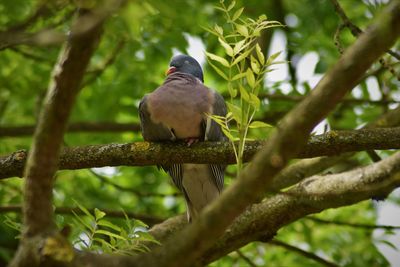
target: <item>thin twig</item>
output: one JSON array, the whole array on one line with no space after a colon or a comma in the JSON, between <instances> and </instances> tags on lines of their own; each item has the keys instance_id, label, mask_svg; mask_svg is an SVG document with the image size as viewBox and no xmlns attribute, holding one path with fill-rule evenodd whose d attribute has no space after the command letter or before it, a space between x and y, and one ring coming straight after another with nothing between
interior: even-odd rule
<instances>
[{"instance_id":1,"label":"thin twig","mask_svg":"<svg viewBox=\"0 0 400 267\"><path fill-rule=\"evenodd\" d=\"M290 251L292 251L301 255L307 258L315 261L329 267L338 267L340 266L335 263L331 262L313 253L304 250L297 247L281 241L275 239L270 241L266 243L276 246L282 247Z\"/></svg>"},{"instance_id":2,"label":"thin twig","mask_svg":"<svg viewBox=\"0 0 400 267\"><path fill-rule=\"evenodd\" d=\"M343 23L338 29L335 34L335 44L338 48L340 53L342 54L343 52L343 47L342 49L340 43L339 39L339 35L341 31L345 27L349 28L351 32L354 37L358 37L363 31L349 19L345 12L337 0L330 0L333 5L337 14L338 14L341 19ZM400 81L400 76L396 73L394 69L390 67L390 64L384 59L383 58L379 59L379 61L382 66L387 69ZM396 52L389 49L387 52L389 54L395 58L399 60L400 60L400 55Z\"/></svg>"},{"instance_id":3,"label":"thin twig","mask_svg":"<svg viewBox=\"0 0 400 267\"><path fill-rule=\"evenodd\" d=\"M125 44L126 44L126 40L120 40L117 44L112 52L102 65L102 66L98 68L93 70L90 70L86 73L90 75L90 77L85 80L82 85L82 87L84 87L93 82L111 65L113 64L117 56L121 51Z\"/></svg>"},{"instance_id":4,"label":"thin twig","mask_svg":"<svg viewBox=\"0 0 400 267\"><path fill-rule=\"evenodd\" d=\"M137 196L140 197L162 197L160 198L167 197L177 197L182 195L178 192L170 194L166 194L151 192L142 192L129 187L125 187L117 184L111 181L111 180L104 176L99 174L92 169L88 169L90 173L94 175L96 177L102 182L110 185L121 191L132 193Z\"/></svg>"},{"instance_id":5,"label":"thin twig","mask_svg":"<svg viewBox=\"0 0 400 267\"><path fill-rule=\"evenodd\" d=\"M257 265L251 261L251 259L249 258L243 253L238 249L237 251L236 249L236 252L240 257L241 258L250 266L253 267L257 267Z\"/></svg>"},{"instance_id":6,"label":"thin twig","mask_svg":"<svg viewBox=\"0 0 400 267\"><path fill-rule=\"evenodd\" d=\"M304 218L319 223L324 224L328 224L342 226L347 226L357 228L372 230L376 229L393 230L399 230L400 226L382 225L365 224L357 223L352 223L340 221L332 220L327 220L318 218L313 216L309 216Z\"/></svg>"}]
</instances>

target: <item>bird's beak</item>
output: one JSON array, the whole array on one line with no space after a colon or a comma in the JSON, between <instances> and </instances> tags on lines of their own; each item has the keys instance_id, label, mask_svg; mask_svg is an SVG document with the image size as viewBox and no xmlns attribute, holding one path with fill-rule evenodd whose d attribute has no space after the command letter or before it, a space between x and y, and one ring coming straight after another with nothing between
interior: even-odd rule
<instances>
[{"instance_id":1,"label":"bird's beak","mask_svg":"<svg viewBox=\"0 0 400 267\"><path fill-rule=\"evenodd\" d=\"M168 70L166 70L165 75L168 75L176 71L176 67L171 66L171 67L168 68Z\"/></svg>"}]
</instances>

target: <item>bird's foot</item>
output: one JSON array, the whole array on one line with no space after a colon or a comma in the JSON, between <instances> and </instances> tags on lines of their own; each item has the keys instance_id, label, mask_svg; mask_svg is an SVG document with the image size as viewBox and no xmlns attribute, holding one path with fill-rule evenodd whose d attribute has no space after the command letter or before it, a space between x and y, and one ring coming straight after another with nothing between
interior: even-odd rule
<instances>
[{"instance_id":1,"label":"bird's foot","mask_svg":"<svg viewBox=\"0 0 400 267\"><path fill-rule=\"evenodd\" d=\"M199 138L191 137L190 138L186 138L185 140L185 144L186 143L188 147L192 145L193 144L197 143L199 140Z\"/></svg>"}]
</instances>

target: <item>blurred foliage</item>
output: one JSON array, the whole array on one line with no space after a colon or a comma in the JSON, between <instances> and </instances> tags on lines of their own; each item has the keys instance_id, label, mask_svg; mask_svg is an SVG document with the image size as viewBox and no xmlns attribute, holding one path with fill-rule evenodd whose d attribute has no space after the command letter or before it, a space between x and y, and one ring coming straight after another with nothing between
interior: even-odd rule
<instances>
[{"instance_id":1,"label":"blurred foliage","mask_svg":"<svg viewBox=\"0 0 400 267\"><path fill-rule=\"evenodd\" d=\"M71 118L71 122L139 122L137 107L142 96L156 88L164 80L164 72L173 53L190 51L201 52L199 47L190 47L194 40L201 40L208 52L217 55L224 55L224 50L217 38L203 29L225 24L225 16L214 8L218 1L171 0L165 1L146 0L142 1L129 1L118 14L113 15L107 22L100 45L90 64L83 88L74 107ZM279 75L279 70L266 74L260 93L288 97L305 95L315 84L315 79L325 73L340 56L332 38L341 22L328 0L290 0L252 1L237 0L237 7L244 6L244 16L256 19L264 13L269 20L277 20L288 26L274 29L262 35L259 41L262 53L267 57L278 51L282 51L278 59L287 62L281 67L291 70L292 75ZM166 174L153 167L121 167L116 168L94 169L95 174L87 170L61 171L57 174L54 192L54 206L77 206L73 200L87 208L97 208L101 210L121 210L165 218L184 212L184 203ZM42 47L26 44L3 49L0 54L0 126L35 125L40 104L46 91L61 46ZM388 266L387 261L376 248L371 231L332 225L322 225L304 218L285 227L277 235L277 239L301 248L343 266ZM67 33L76 7L72 1L63 0L51 1L14 1L0 1L0 32L29 20L44 3L47 9L23 28L26 32L33 33L49 27ZM320 266L320 264L300 255L277 246L257 242L242 248L241 252L258 266ZM386 105L343 103L327 118L331 129L354 129L374 119L388 109ZM374 74L353 91L347 98L378 99L400 99L398 89L399 83L388 70L380 70L381 66L377 63L370 69ZM142 140L140 133L134 132L118 133L67 133L64 141L67 146L130 142ZM376 210L369 200L353 206L324 212L318 215L323 219L347 221L372 224L376 222ZM379 1L346 0L340 2L352 22L363 30L382 7ZM19 213L0 214L0 265L4 265L10 258L17 245L18 231L9 227L7 222L21 222ZM275 125L281 116L297 103L280 97L262 100L257 119ZM21 204L23 180L16 178L0 181L0 206ZM0 155L9 153L19 149L29 149L32 137L8 137L0 139ZM229 96L228 85L206 61L204 67L206 84ZM210 266L243 266L247 264L235 251ZM57 215L57 223L61 226L74 225L73 237L78 238L85 230L78 227L72 215ZM341 47L348 47L356 38L346 29L340 33ZM371 162L362 152L353 159L356 164L365 164ZM319 57L315 63L301 61L311 53L316 53ZM126 226L125 218L109 220L118 227ZM280 35L286 38L278 48L270 46ZM260 139L266 136L264 129L256 129L253 136ZM116 188L112 183L134 189L142 194ZM301 68L314 69L312 76L304 76ZM388 64L395 64L394 58L386 56ZM400 203L398 198L392 196L393 203ZM102 176L111 183L104 182L97 175ZM79 216L85 220L90 220L90 216ZM231 173L235 172L235 167L228 167ZM227 185L233 180L228 177Z\"/></svg>"}]
</instances>

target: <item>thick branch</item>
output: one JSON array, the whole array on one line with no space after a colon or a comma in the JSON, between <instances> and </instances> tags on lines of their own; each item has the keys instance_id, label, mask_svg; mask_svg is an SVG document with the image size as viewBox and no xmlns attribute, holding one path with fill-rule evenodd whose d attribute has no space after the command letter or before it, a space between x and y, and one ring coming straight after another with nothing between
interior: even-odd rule
<instances>
[{"instance_id":1,"label":"thick branch","mask_svg":"<svg viewBox=\"0 0 400 267\"><path fill-rule=\"evenodd\" d=\"M94 145L90 146L80 147L65 148L61 151L59 169L77 169L97 167L126 165L131 166L157 165L161 164L182 163L214 163L231 164L235 163L235 157L230 143L213 143L209 142L199 143L188 148L184 143L179 144L173 143L158 143L136 142L138 143L126 144ZM349 152L362 151L372 149L376 150L385 149L400 149L400 127L394 128L366 129L350 131L331 131L322 135L311 136L306 145L297 157L304 158L338 155L342 153ZM0 158L0 179L15 176L21 176L26 156L26 152L22 151L17 151L10 155ZM261 149L264 143L263 141L253 141L246 144L245 161L250 161L257 151Z\"/></svg>"},{"instance_id":2,"label":"thick branch","mask_svg":"<svg viewBox=\"0 0 400 267\"><path fill-rule=\"evenodd\" d=\"M38 125L35 131L32 150L28 157L25 172L26 178L25 197L24 201L25 234L29 236L48 231L52 226L53 222L52 199L53 176L57 169L59 152L63 139L63 135L72 105L79 90L79 86L84 74L86 67L97 44L98 39L100 35L100 24L85 35L80 38L74 38L64 47L54 71L53 82L51 83L39 118Z\"/></svg>"},{"instance_id":3,"label":"thick branch","mask_svg":"<svg viewBox=\"0 0 400 267\"><path fill-rule=\"evenodd\" d=\"M80 87L86 67L97 45L101 32L102 20L98 20L84 35L74 36L65 44L58 61L53 71L53 77L38 120L38 124L35 130L31 153L28 157L25 172L26 177L23 212L24 216L24 226L23 239L13 260L11 266L40 266L40 260L38 255L39 247L38 239L53 232L55 227L53 219L52 194L53 186L53 176L57 170L60 150L70 111ZM83 10L81 17L86 16Z\"/></svg>"}]
</instances>

